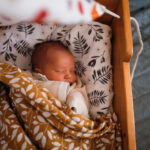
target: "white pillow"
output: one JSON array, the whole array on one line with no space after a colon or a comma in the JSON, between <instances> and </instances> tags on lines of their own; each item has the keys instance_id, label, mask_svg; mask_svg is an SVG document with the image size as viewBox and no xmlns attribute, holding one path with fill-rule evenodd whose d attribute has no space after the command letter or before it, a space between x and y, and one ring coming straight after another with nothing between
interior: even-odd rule
<instances>
[{"instance_id":1,"label":"white pillow","mask_svg":"<svg viewBox=\"0 0 150 150\"><path fill-rule=\"evenodd\" d=\"M61 41L72 53L75 59L76 69L77 74L80 78L86 85L90 106L90 112L91 116L95 118L99 114L103 113L107 113L111 105L113 95L112 88L112 79L111 56L111 29L109 26L95 22L88 24L82 24L66 26L65 25L43 24L39 24L21 23L11 26L4 27L0 27L0 62L5 62L16 65L22 69L27 69L27 70L31 69L31 55L35 44L40 43L46 41Z\"/></svg>"}]
</instances>

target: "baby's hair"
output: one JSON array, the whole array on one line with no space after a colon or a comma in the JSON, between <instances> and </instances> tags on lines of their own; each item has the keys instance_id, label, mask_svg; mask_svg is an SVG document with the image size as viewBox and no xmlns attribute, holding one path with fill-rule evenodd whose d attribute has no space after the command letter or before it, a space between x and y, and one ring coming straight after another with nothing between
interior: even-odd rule
<instances>
[{"instance_id":1,"label":"baby's hair","mask_svg":"<svg viewBox=\"0 0 150 150\"><path fill-rule=\"evenodd\" d=\"M65 48L67 49L67 47L59 41L46 41L42 43L37 43L34 47L35 50L37 47L42 46L45 44L49 44L53 45L51 44L56 45L60 45Z\"/></svg>"},{"instance_id":2,"label":"baby's hair","mask_svg":"<svg viewBox=\"0 0 150 150\"><path fill-rule=\"evenodd\" d=\"M33 70L35 69L33 68L39 67L42 61L44 61L46 58L46 53L49 48L54 46L55 47L60 47L62 48L63 46L63 50L69 52L71 55L72 53L68 50L69 49L60 42L58 41L46 41L48 42L39 43L34 46L34 49L31 57L32 69Z\"/></svg>"}]
</instances>

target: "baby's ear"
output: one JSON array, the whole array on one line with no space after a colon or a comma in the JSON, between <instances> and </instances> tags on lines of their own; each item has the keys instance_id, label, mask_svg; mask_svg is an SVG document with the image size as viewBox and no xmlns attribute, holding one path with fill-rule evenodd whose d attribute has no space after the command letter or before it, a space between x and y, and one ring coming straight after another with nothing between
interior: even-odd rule
<instances>
[{"instance_id":1,"label":"baby's ear","mask_svg":"<svg viewBox=\"0 0 150 150\"><path fill-rule=\"evenodd\" d=\"M41 69L37 68L34 68L34 71L38 73L41 73L42 72Z\"/></svg>"}]
</instances>

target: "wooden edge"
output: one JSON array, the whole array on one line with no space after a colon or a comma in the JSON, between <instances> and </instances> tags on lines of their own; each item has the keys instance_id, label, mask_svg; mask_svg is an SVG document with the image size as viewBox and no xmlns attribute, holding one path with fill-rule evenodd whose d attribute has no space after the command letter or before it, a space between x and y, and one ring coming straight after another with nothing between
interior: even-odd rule
<instances>
[{"instance_id":1,"label":"wooden edge","mask_svg":"<svg viewBox=\"0 0 150 150\"><path fill-rule=\"evenodd\" d=\"M129 4L128 0L120 0L118 4L118 6L115 12L121 17L120 19L114 18L113 18L112 22L113 34L115 39L116 34L114 33L117 33L117 35L120 35L119 40L117 37L117 42L119 42L123 45L119 47L122 49L118 50L119 49L115 50L118 52L118 56L115 58L125 62L130 62L131 59L133 54L133 43L132 36L131 23L130 19Z\"/></svg>"},{"instance_id":2,"label":"wooden edge","mask_svg":"<svg viewBox=\"0 0 150 150\"><path fill-rule=\"evenodd\" d=\"M126 103L126 107L127 111L126 109L127 125L127 130L128 140L129 150L136 150L136 145L135 130L134 112L133 102L132 93L131 83L130 72L130 64L125 62L123 62L123 68L124 84L125 91Z\"/></svg>"},{"instance_id":3,"label":"wooden edge","mask_svg":"<svg viewBox=\"0 0 150 150\"><path fill-rule=\"evenodd\" d=\"M122 15L124 27L125 38L126 44L125 43L126 47L126 50L123 57L123 61L128 62L130 62L131 59L133 54L133 44L132 40L133 42L132 37L131 22L130 17L129 2L128 0L122 0L122 7L123 5L122 10Z\"/></svg>"}]
</instances>

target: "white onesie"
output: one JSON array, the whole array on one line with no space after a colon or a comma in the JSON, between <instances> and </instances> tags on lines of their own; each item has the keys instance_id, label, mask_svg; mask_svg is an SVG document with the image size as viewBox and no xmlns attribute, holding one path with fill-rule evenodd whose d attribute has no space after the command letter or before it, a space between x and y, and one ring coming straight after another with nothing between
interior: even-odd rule
<instances>
[{"instance_id":1,"label":"white onesie","mask_svg":"<svg viewBox=\"0 0 150 150\"><path fill-rule=\"evenodd\" d=\"M84 117L89 118L89 107L87 95L85 87L81 82L79 78L77 78L77 81L71 85L69 84L71 83L60 81L52 81L47 79L46 76L39 73L31 72L27 71L24 73L26 73L31 77L32 77L34 81L42 86L42 87L47 88L50 93L56 98L64 102L65 103L73 110L78 114L82 115Z\"/></svg>"}]
</instances>

